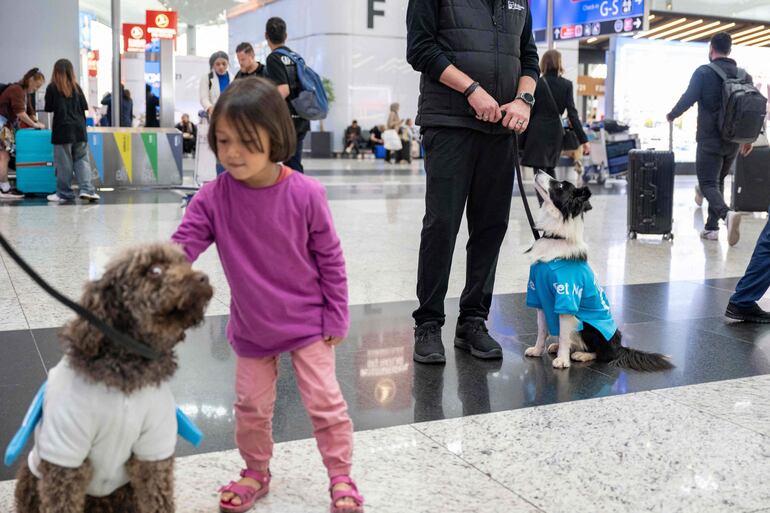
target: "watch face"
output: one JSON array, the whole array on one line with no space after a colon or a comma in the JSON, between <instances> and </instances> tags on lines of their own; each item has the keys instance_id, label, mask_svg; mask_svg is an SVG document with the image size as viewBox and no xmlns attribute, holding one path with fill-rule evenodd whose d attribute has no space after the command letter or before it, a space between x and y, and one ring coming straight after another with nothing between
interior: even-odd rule
<instances>
[{"instance_id":1,"label":"watch face","mask_svg":"<svg viewBox=\"0 0 770 513\"><path fill-rule=\"evenodd\" d=\"M523 92L522 97L527 103L534 103L535 99L533 95L529 93L524 93Z\"/></svg>"}]
</instances>

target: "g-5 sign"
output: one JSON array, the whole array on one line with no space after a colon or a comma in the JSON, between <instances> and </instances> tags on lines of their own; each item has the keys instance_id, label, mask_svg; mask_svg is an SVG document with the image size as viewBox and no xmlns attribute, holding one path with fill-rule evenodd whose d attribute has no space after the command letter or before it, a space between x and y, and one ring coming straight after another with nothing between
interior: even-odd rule
<instances>
[{"instance_id":1,"label":"g-5 sign","mask_svg":"<svg viewBox=\"0 0 770 513\"><path fill-rule=\"evenodd\" d=\"M374 20L375 16L385 16L385 10L378 10L376 4L380 3L384 4L386 0L367 0L368 5L368 9L367 13L368 21L367 26L370 30L374 28Z\"/></svg>"}]
</instances>

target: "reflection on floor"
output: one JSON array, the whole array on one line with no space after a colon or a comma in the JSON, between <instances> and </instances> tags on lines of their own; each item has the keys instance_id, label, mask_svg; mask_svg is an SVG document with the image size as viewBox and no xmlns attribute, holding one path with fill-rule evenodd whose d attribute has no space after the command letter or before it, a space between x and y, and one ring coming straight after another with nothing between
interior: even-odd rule
<instances>
[{"instance_id":1,"label":"reflection on floor","mask_svg":"<svg viewBox=\"0 0 770 513\"><path fill-rule=\"evenodd\" d=\"M705 212L692 206L692 178L677 179L674 244L653 237L629 242L625 238L625 185L618 181L598 190L586 223L590 258L610 300L628 346L670 354L677 368L670 372L644 375L597 364L577 364L567 371L553 371L549 357L529 359L522 354L535 339L536 319L524 302L528 264L523 254L532 242L518 198L514 198L509 231L500 260L489 328L505 347L502 362L483 362L450 347L460 293L464 281L466 229L462 229L454 262L444 332L448 361L445 367L417 365L412 361L412 312L425 176L419 165L389 167L370 162L314 162L308 169L327 185L337 228L343 243L349 272L353 327L349 339L337 352L339 378L357 430L356 476L371 505L367 511L621 512L758 511L770 505L762 480L768 468L770 425L770 355L770 327L726 323L722 315L765 219L754 215L743 221L743 241L734 248L698 239ZM98 276L108 258L129 244L168 238L181 219L181 193L172 191L106 192L102 204L49 206L35 199L16 207L0 204L0 229L50 282L71 296L77 296L84 280ZM215 487L233 478L240 466L233 442L234 357L224 336L230 293L213 248L195 264L210 275L217 291L204 326L192 332L180 350L180 368L172 383L179 403L207 434L200 450L179 443L178 512L216 512ZM71 315L43 294L6 256L0 255L0 445L5 445L17 427L34 392L61 355L55 332ZM305 512L326 509L324 477L287 357L282 359L274 426L277 441L274 494L255 511ZM0 511L11 511L8 493L13 483L0 483ZM13 478L14 469L1 469L0 480Z\"/></svg>"}]
</instances>

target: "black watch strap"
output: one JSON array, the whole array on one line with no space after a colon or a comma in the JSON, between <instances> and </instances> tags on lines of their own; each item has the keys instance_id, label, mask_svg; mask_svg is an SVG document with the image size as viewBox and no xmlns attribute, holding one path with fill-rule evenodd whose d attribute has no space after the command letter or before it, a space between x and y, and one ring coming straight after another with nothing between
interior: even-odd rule
<instances>
[{"instance_id":1,"label":"black watch strap","mask_svg":"<svg viewBox=\"0 0 770 513\"><path fill-rule=\"evenodd\" d=\"M464 91L463 95L464 93L465 98L467 98L475 92L480 86L479 82L474 82Z\"/></svg>"}]
</instances>

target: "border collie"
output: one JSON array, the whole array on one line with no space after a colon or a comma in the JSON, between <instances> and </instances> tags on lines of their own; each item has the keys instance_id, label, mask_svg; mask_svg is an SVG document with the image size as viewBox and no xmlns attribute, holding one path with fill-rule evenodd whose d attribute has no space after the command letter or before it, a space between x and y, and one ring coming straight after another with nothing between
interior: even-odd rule
<instances>
[{"instance_id":1,"label":"border collie","mask_svg":"<svg viewBox=\"0 0 770 513\"><path fill-rule=\"evenodd\" d=\"M537 241L529 252L532 258L527 295L527 306L537 309L538 331L536 345L525 350L526 356L539 357L544 353L548 334L559 334L559 343L548 345L547 352L557 354L552 366L556 368L569 368L571 360L585 362L596 360L620 367L647 372L667 370L674 367L667 356L623 347L620 333L612 317L609 304L602 288L597 284L594 273L587 261L587 247L583 239L584 214L591 209L590 199L591 193L587 187L578 188L566 181L558 181L540 171L535 177L535 188L544 201L539 213L538 228L543 231L543 237Z\"/></svg>"}]
</instances>

